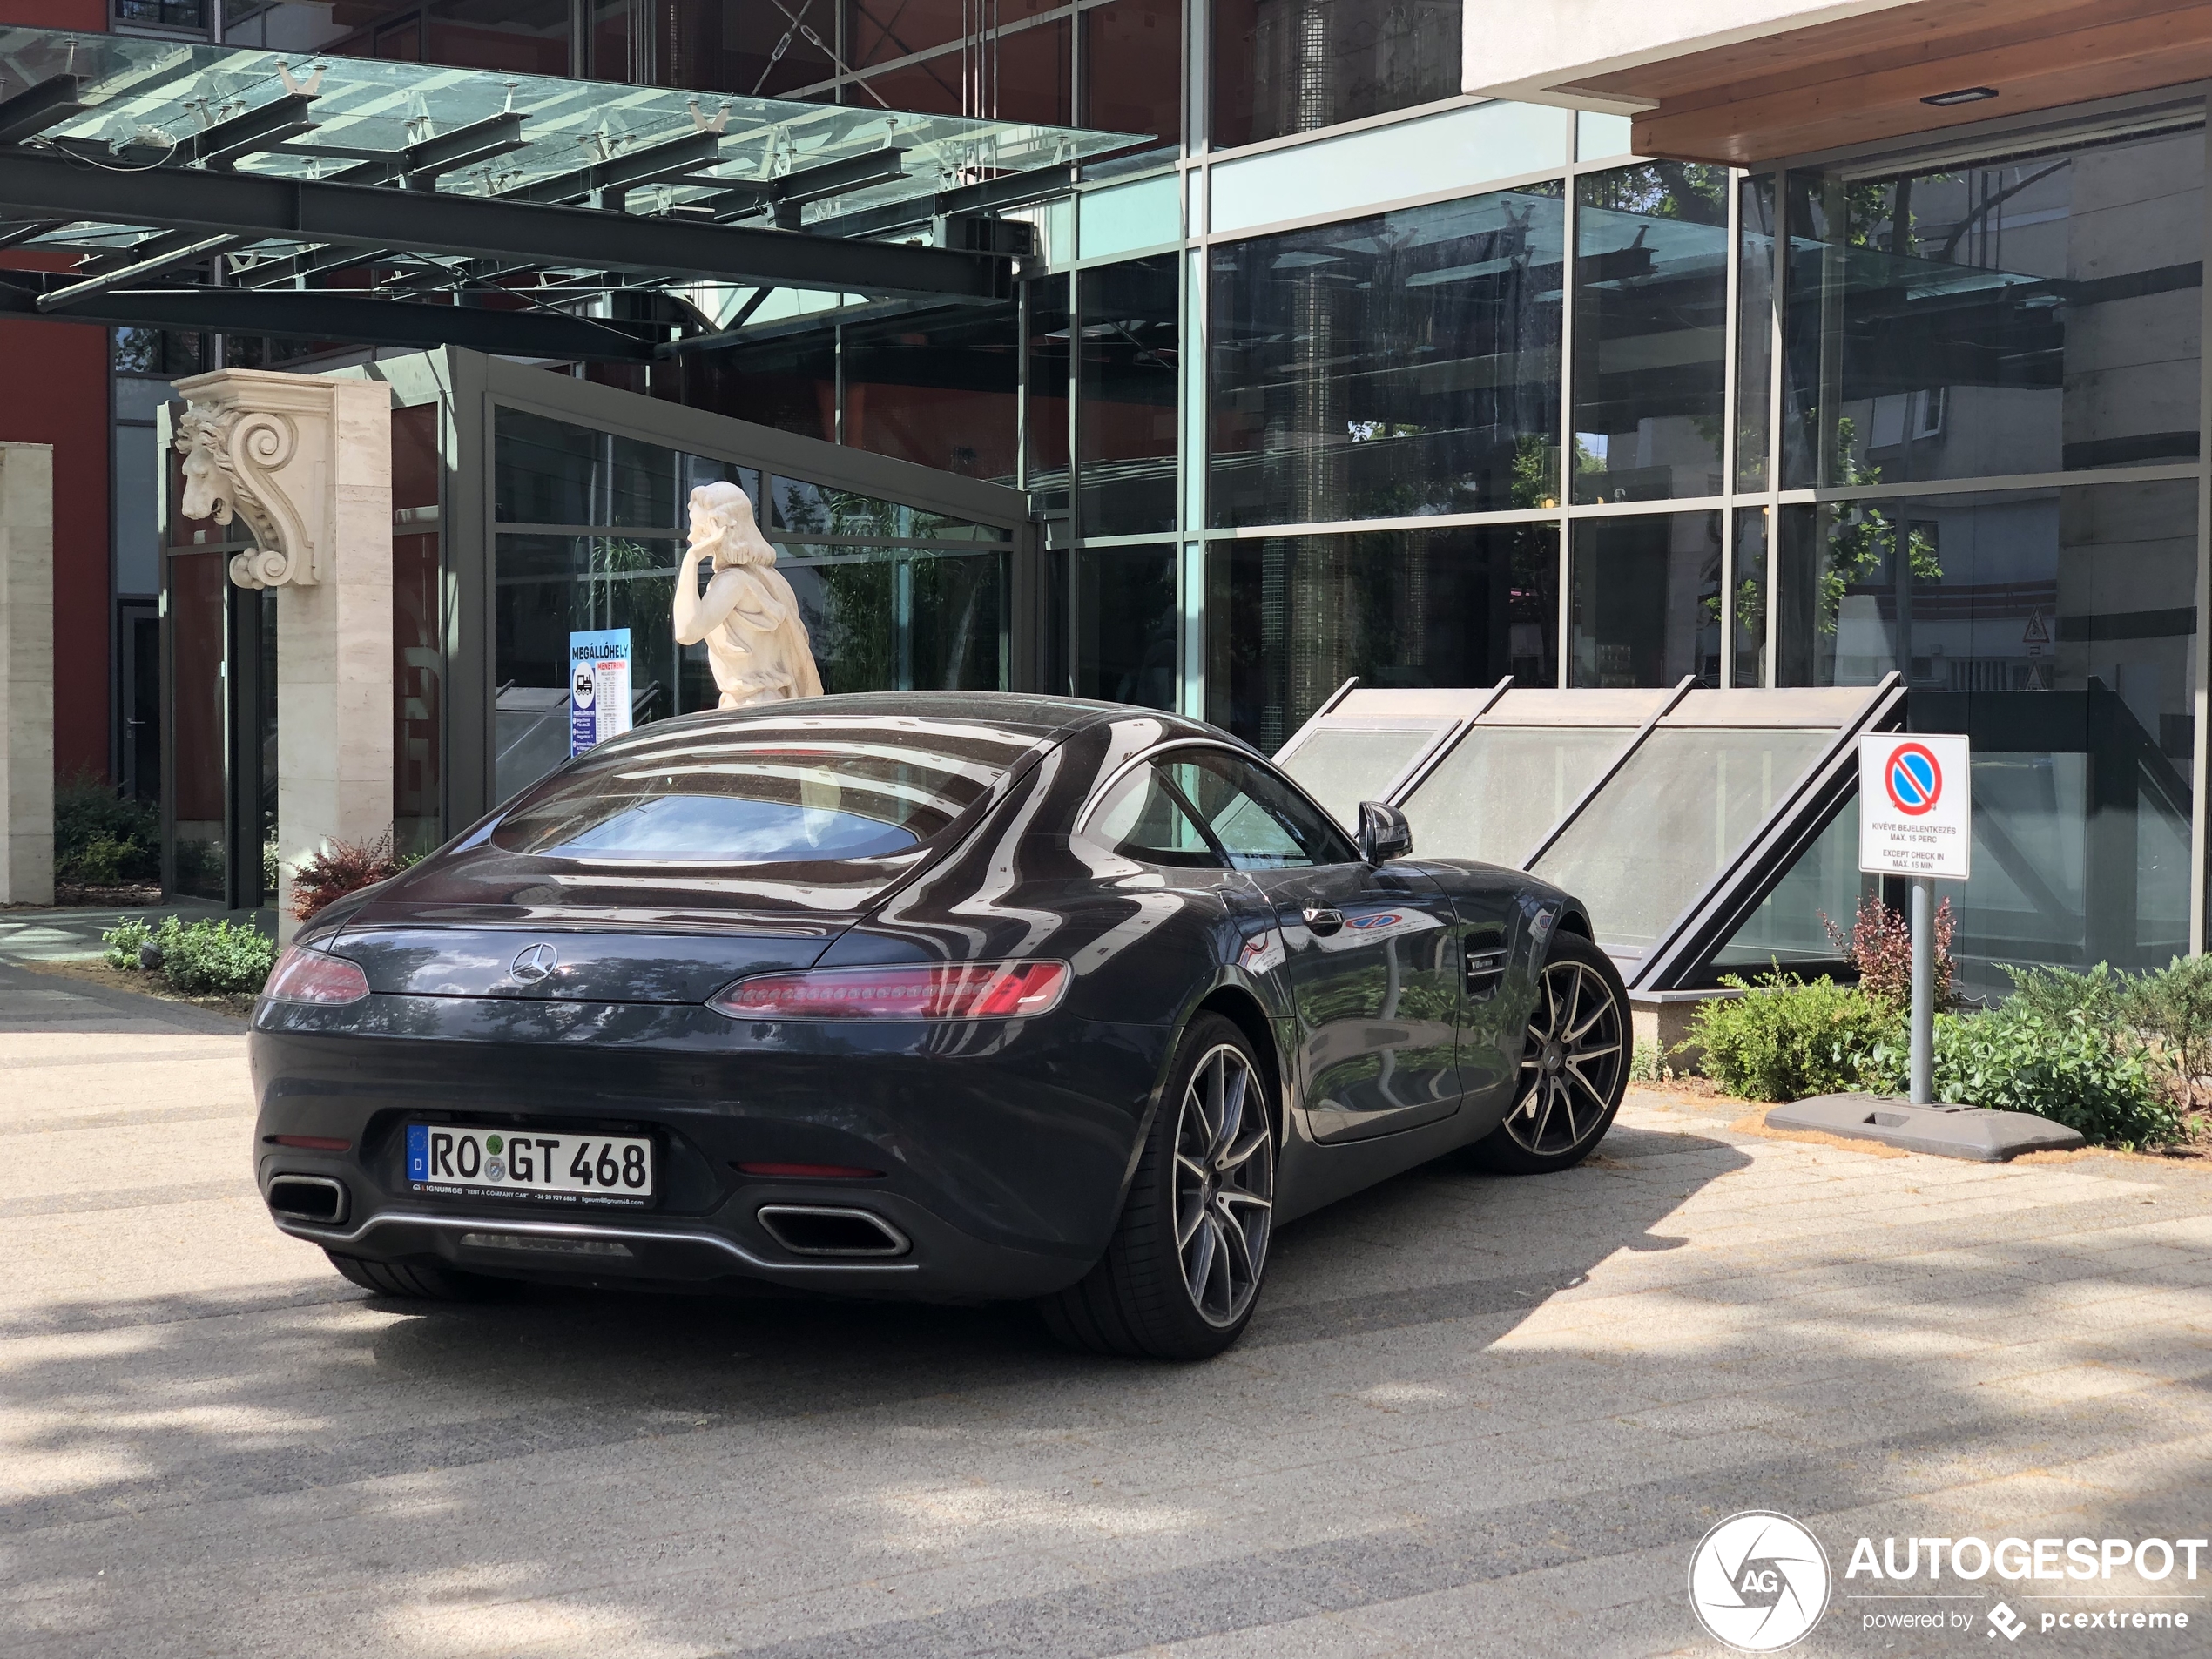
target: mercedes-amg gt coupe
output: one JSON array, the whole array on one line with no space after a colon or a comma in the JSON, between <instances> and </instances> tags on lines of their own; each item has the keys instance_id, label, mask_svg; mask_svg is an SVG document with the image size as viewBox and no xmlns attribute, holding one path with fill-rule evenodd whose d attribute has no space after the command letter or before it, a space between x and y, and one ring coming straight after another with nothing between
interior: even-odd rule
<instances>
[{"instance_id":1,"label":"mercedes-amg gt coupe","mask_svg":"<svg viewBox=\"0 0 2212 1659\"><path fill-rule=\"evenodd\" d=\"M256 1005L251 1038L259 1186L280 1228L323 1248L340 1273L387 1297L465 1297L496 1279L697 1286L738 1281L876 1298L1034 1300L1063 1340L1103 1352L1199 1359L1227 1348L1254 1314L1277 1226L1411 1167L1459 1150L1507 1173L1557 1171L1583 1159L1612 1122L1629 1074L1626 994L1581 904L1521 871L1416 856L1402 816L1368 802L1352 836L1252 748L1201 722L1128 706L1005 693L846 695L670 719L588 749L408 872L333 904L300 930Z\"/></svg>"}]
</instances>

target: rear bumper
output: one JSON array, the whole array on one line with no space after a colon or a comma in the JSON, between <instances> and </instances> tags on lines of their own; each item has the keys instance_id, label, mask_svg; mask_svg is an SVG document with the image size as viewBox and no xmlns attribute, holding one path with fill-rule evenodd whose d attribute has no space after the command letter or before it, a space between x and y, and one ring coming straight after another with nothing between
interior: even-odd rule
<instances>
[{"instance_id":1,"label":"rear bumper","mask_svg":"<svg viewBox=\"0 0 2212 1659\"><path fill-rule=\"evenodd\" d=\"M284 1232L334 1251L376 1261L435 1260L472 1271L512 1277L701 1285L736 1278L813 1291L921 1300L1001 1299L1042 1295L1080 1278L1110 1238L1170 1033L1053 1018L957 1032L921 1025L855 1028L735 1024L696 1005L619 1005L550 1010L543 1022L502 1008L496 1037L460 1000L377 996L350 1010L261 1010L250 1044L259 1101L255 1172L265 1198L286 1177L285 1199L317 1197L298 1177L338 1183L340 1201L316 1217L271 1210ZM402 1163L406 1124L424 1119L653 1135L661 1178L655 1208L605 1209L428 1194L409 1186ZM792 1249L760 1217L784 1205L859 1211L887 1227L896 1253L826 1257ZM873 1179L762 1177L738 1168L746 1163L854 1166L882 1171ZM277 1136L345 1143L345 1150L278 1145Z\"/></svg>"},{"instance_id":2,"label":"rear bumper","mask_svg":"<svg viewBox=\"0 0 2212 1659\"><path fill-rule=\"evenodd\" d=\"M881 1258L797 1260L736 1215L722 1224L694 1220L546 1220L461 1206L438 1211L385 1207L331 1228L276 1214L281 1231L340 1253L386 1263L434 1259L472 1272L500 1277L706 1286L734 1278L819 1293L935 1301L1015 1299L1046 1294L1080 1278L1089 1264L981 1244L908 1205L841 1192L833 1200L840 1209L865 1209L892 1223L908 1244L904 1254ZM758 1204L829 1202L828 1194L812 1192L757 1198Z\"/></svg>"}]
</instances>

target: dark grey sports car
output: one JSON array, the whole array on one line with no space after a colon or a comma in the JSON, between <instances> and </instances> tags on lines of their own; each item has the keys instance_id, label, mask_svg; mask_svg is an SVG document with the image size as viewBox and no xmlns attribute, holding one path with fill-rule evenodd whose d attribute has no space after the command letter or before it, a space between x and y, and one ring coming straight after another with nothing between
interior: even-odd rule
<instances>
[{"instance_id":1,"label":"dark grey sports car","mask_svg":"<svg viewBox=\"0 0 2212 1659\"><path fill-rule=\"evenodd\" d=\"M496 1277L600 1283L752 1281L856 1295L930 1299L1035 1298L1063 1339L1100 1351L1197 1359L1228 1346L1253 1313L1275 1225L1460 1147L1508 1172L1556 1170L1581 1160L1610 1124L1628 1076L1625 994L1574 899L1522 873L1463 861L1417 860L1399 814L1368 804L1357 843L1259 754L1204 724L1126 706L1006 695L944 693L839 697L669 720L602 745L562 767L412 871L326 909L283 957L253 1016L257 1177L276 1221L359 1284L388 1295L459 1296Z\"/></svg>"}]
</instances>

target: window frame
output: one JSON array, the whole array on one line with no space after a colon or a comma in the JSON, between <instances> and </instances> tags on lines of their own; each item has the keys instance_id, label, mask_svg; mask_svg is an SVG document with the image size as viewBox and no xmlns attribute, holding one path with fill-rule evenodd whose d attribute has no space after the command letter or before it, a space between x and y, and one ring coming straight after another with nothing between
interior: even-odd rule
<instances>
[{"instance_id":1,"label":"window frame","mask_svg":"<svg viewBox=\"0 0 2212 1659\"><path fill-rule=\"evenodd\" d=\"M1142 765L1154 765L1164 754L1190 750L1213 751L1257 769L1282 786L1312 811L1318 820L1342 840L1353 854L1351 860L1291 867L1322 869L1342 867L1345 864L1363 864L1356 844L1301 786L1256 751L1241 749L1217 739L1203 738L1184 738L1167 740L1127 759L1096 786L1076 813L1073 834L1089 839L1089 826L1107 795L1127 774ZM1204 817L1170 778L1162 774L1161 785L1173 794L1214 849L1224 870L1243 873L1231 859Z\"/></svg>"}]
</instances>

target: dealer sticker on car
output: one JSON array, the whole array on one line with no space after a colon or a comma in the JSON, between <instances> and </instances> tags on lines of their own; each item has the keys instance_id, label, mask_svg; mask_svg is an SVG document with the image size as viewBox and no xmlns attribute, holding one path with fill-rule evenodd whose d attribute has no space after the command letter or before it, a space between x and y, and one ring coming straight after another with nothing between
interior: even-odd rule
<instances>
[{"instance_id":1,"label":"dealer sticker on car","mask_svg":"<svg viewBox=\"0 0 2212 1659\"><path fill-rule=\"evenodd\" d=\"M656 1186L652 1142L650 1138L548 1133L450 1123L413 1123L407 1130L407 1176L412 1190L421 1194L516 1198L570 1204L641 1206L651 1199Z\"/></svg>"}]
</instances>

